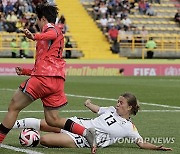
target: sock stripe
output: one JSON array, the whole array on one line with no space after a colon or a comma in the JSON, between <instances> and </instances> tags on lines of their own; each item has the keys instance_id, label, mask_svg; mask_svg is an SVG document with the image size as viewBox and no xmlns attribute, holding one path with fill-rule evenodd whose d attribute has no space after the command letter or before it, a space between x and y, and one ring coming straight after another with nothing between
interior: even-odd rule
<instances>
[{"instance_id":1,"label":"sock stripe","mask_svg":"<svg viewBox=\"0 0 180 154\"><path fill-rule=\"evenodd\" d=\"M74 123L71 119L67 119L67 120L64 126L64 130L71 131L72 127L73 122Z\"/></svg>"},{"instance_id":2,"label":"sock stripe","mask_svg":"<svg viewBox=\"0 0 180 154\"><path fill-rule=\"evenodd\" d=\"M6 127L1 123L0 126L0 133L5 134L5 135L9 133L8 132L12 129L10 129Z\"/></svg>"},{"instance_id":3,"label":"sock stripe","mask_svg":"<svg viewBox=\"0 0 180 154\"><path fill-rule=\"evenodd\" d=\"M6 135L1 133L0 134L0 142L1 144L4 139Z\"/></svg>"},{"instance_id":4,"label":"sock stripe","mask_svg":"<svg viewBox=\"0 0 180 154\"><path fill-rule=\"evenodd\" d=\"M72 122L70 129L70 132L72 132L75 122Z\"/></svg>"},{"instance_id":5,"label":"sock stripe","mask_svg":"<svg viewBox=\"0 0 180 154\"><path fill-rule=\"evenodd\" d=\"M65 122L64 130L70 131L71 132L75 134L81 135L82 136L85 129L85 127L84 127L79 124L75 122L70 119L67 119L66 124Z\"/></svg>"}]
</instances>

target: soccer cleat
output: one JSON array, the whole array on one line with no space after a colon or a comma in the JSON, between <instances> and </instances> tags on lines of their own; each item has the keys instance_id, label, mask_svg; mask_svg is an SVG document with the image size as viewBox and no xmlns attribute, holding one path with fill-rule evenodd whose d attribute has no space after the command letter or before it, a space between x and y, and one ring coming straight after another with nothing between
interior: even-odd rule
<instances>
[{"instance_id":1,"label":"soccer cleat","mask_svg":"<svg viewBox=\"0 0 180 154\"><path fill-rule=\"evenodd\" d=\"M91 148L91 154L95 154L96 152L97 147L96 138L96 130L93 128L88 128L90 129L86 129L86 135L84 136L87 140Z\"/></svg>"}]
</instances>

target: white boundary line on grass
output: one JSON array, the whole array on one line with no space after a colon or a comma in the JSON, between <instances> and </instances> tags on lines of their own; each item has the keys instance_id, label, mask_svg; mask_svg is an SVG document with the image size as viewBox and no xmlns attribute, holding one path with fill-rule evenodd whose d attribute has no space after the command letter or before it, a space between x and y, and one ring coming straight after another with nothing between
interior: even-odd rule
<instances>
[{"instance_id":1,"label":"white boundary line on grass","mask_svg":"<svg viewBox=\"0 0 180 154\"><path fill-rule=\"evenodd\" d=\"M117 101L117 99L105 98L98 97L84 96L80 95L66 94L66 95L71 97L86 98L90 98L100 100L106 100L113 101ZM150 103L140 102L140 104L152 106L164 107L167 108L180 109L180 107L176 106L165 105L159 104Z\"/></svg>"},{"instance_id":2,"label":"white boundary line on grass","mask_svg":"<svg viewBox=\"0 0 180 154\"><path fill-rule=\"evenodd\" d=\"M23 152L29 154L42 154L44 153L33 151L34 150L22 149L15 147L7 145L1 144L1 147L4 148L15 151L19 152ZM78 95L66 94L66 95L71 97L86 98L90 98L100 100L106 100L113 101L117 101L116 99L104 98L98 97L84 96ZM140 102L140 104L148 105L153 106L155 106L167 108L180 109L180 107L175 106L163 105L159 104L149 103ZM139 112L180 112L180 110L142 110ZM60 112L91 112L88 110L63 110ZM20 111L22 112L26 112L24 113L31 112L29 113L44 112L42 111ZM1 88L0 90L2 91L4 90L11 91L15 91L15 89L5 89ZM0 113L6 112L8 111L0 111Z\"/></svg>"},{"instance_id":3,"label":"white boundary line on grass","mask_svg":"<svg viewBox=\"0 0 180 154\"><path fill-rule=\"evenodd\" d=\"M1 144L0 147L3 148L11 150L18 152L23 152L27 154L42 154L44 153L34 151L32 150L19 148L7 145L3 144Z\"/></svg>"},{"instance_id":4,"label":"white boundary line on grass","mask_svg":"<svg viewBox=\"0 0 180 154\"><path fill-rule=\"evenodd\" d=\"M113 101L117 101L117 99L107 98L99 97L85 96L79 95L69 94L65 94L70 97L85 98L89 98L99 100ZM180 107L178 106L173 106L160 104L148 103L144 102L140 102L140 104L152 106L162 107L167 108L176 109L180 109ZM4 88L0 88L0 91L15 91L15 89Z\"/></svg>"}]
</instances>

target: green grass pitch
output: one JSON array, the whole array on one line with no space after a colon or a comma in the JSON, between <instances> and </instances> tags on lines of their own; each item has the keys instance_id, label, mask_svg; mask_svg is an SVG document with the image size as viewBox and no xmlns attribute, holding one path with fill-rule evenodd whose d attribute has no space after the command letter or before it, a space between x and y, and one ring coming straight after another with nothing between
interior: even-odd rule
<instances>
[{"instance_id":1,"label":"green grass pitch","mask_svg":"<svg viewBox=\"0 0 180 154\"><path fill-rule=\"evenodd\" d=\"M94 97L92 100L95 103L101 106L108 106L116 104L116 101L111 101L99 99L99 100L95 97L103 98L108 98L117 99L120 94L124 92L131 92L135 94L140 101L148 104L141 104L141 111L136 116L132 117L132 119L138 129L139 133L144 137L157 137L161 138L166 137L175 139L174 143L165 143L164 146L174 148L172 152L153 151L140 149L134 144L122 143L117 143L109 147L102 149L98 149L97 154L108 154L110 153L115 154L119 153L126 154L158 154L163 153L180 154L180 119L179 121L180 114L179 109L180 111L180 81L179 77L67 77L65 88L65 92L68 94L72 94L78 96L89 96ZM0 122L5 114L3 111L7 111L8 104L13 94L15 89L19 86L20 83L26 79L26 77L14 77L0 76ZM84 117L88 117L92 118L95 117L95 113L85 112L63 112L64 110L68 111L77 110L88 110L84 107L83 103L86 99L86 97L76 97L68 95L68 105L61 109L60 110L60 115L63 117L69 117L73 116ZM27 148L27 149L46 154L62 153L63 154L86 154L90 153L90 149L83 149L73 148L69 149L65 148L59 148L53 149L49 148L45 148L40 145L35 148ZM4 142L4 144L22 149L24 148L20 146L18 138L20 130L12 130L8 135ZM41 111L43 110L41 102L38 100L32 104L27 108L23 111ZM43 118L43 112L33 113L25 112L21 112L18 118L28 117L32 117ZM23 153L21 152L17 152L3 148L0 148L0 153L6 154L13 153ZM157 143L157 145L161 145L161 143ZM159 104L157 106L152 104ZM144 112L148 110L149 112Z\"/></svg>"}]
</instances>

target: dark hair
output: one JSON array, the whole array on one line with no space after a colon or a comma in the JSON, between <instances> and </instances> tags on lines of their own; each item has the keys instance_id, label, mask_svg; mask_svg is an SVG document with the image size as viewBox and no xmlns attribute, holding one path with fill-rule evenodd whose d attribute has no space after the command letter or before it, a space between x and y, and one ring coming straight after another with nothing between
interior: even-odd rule
<instances>
[{"instance_id":1,"label":"dark hair","mask_svg":"<svg viewBox=\"0 0 180 154\"><path fill-rule=\"evenodd\" d=\"M49 23L55 23L56 21L56 20L58 13L58 9L56 5L42 4L38 5L37 4L36 11L37 17L40 19L44 16L47 20Z\"/></svg>"},{"instance_id":2,"label":"dark hair","mask_svg":"<svg viewBox=\"0 0 180 154\"><path fill-rule=\"evenodd\" d=\"M131 113L131 114L136 115L138 111L140 108L140 107L135 96L133 94L129 93L125 93L122 95L120 95L127 99L127 102L129 106L132 106Z\"/></svg>"}]
</instances>

